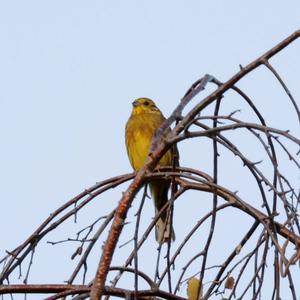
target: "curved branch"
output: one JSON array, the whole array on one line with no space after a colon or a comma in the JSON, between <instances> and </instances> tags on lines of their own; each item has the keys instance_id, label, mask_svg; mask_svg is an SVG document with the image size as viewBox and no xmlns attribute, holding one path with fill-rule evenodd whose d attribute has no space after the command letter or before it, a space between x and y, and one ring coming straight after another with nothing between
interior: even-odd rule
<instances>
[{"instance_id":1,"label":"curved branch","mask_svg":"<svg viewBox=\"0 0 300 300\"><path fill-rule=\"evenodd\" d=\"M250 205L243 201L236 195L230 191L226 189L216 185L212 184L202 184L191 182L178 178L175 179L180 185L186 189L193 189L213 193L214 191L221 197L225 200L230 202L234 206L240 209L246 213L250 215L257 220L262 224L266 223L265 224L266 230L268 230L268 227L266 227L270 222L269 217ZM279 223L274 221L275 226L278 233L286 239L290 241L299 249L300 247L300 236L298 236Z\"/></svg>"}]
</instances>

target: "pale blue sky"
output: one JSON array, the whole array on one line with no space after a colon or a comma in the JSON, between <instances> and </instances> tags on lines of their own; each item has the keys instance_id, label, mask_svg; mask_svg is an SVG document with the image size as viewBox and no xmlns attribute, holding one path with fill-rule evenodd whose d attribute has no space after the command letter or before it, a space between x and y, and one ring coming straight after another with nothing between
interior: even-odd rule
<instances>
[{"instance_id":1,"label":"pale blue sky","mask_svg":"<svg viewBox=\"0 0 300 300\"><path fill-rule=\"evenodd\" d=\"M2 210L0 221L1 257L6 249L11 250L25 239L51 212L85 188L100 180L131 171L124 144L124 126L130 113L132 99L143 96L153 98L167 117L190 85L207 72L224 82L239 69L239 64L247 64L300 27L300 1L195 1L73 1L1 1L0 3L0 124L1 144L0 167L0 198ZM295 115L290 116L292 111L288 101L275 80L265 70L260 70L240 83L264 112L270 124L285 129L298 130ZM299 103L300 91L299 87L300 65L299 51L300 41L296 41L273 61ZM209 170L206 157L202 160L194 156L188 144L182 146L182 164ZM38 265L33 270L33 283L47 268L46 280L55 281L55 276L47 258L49 246L42 251L40 262L46 263L40 270ZM81 225L85 226L104 213L93 210L93 218L88 213ZM121 198L119 189L106 198L114 203L108 207L107 212ZM232 190L241 188L229 175L224 181ZM232 101L224 111L228 112L241 106L238 102ZM208 150L200 145L199 151L201 158L206 155ZM74 249L72 245L67 258L61 258L61 263L67 262ZM68 268L59 280L67 280ZM286 111L282 109L281 101L286 101ZM69 232L58 231L61 238ZM194 209L188 209L183 214L189 215ZM187 226L185 221L178 228ZM152 214L154 209L148 204Z\"/></svg>"}]
</instances>

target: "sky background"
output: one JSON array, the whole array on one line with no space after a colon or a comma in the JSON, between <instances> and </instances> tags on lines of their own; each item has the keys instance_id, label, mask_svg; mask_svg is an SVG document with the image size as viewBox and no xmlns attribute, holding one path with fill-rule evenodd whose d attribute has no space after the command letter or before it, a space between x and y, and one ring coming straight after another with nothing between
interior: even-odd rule
<instances>
[{"instance_id":1,"label":"sky background","mask_svg":"<svg viewBox=\"0 0 300 300\"><path fill-rule=\"evenodd\" d=\"M0 3L0 124L1 144L0 167L0 195L1 207L0 230L0 253L3 257L6 250L11 250L27 238L49 214L69 199L94 183L116 175L131 172L124 143L124 126L130 114L132 100L144 96L154 99L166 117L170 114L190 85L206 73L211 74L224 82L239 70L239 64L246 65L282 40L300 27L300 1L232 1L131 1L1 1ZM248 92L271 125L290 130L299 137L296 117L287 98L271 74L262 68L238 84ZM30 282L61 281L68 279L70 256L76 247L71 245L52 247L46 244L46 238L36 258ZM299 39L272 61L299 103L300 45ZM57 240L65 238L111 210L116 204L127 185L123 185L120 189L110 193L83 214L79 225L69 222L64 229L59 229L50 239ZM190 192L186 197L189 202L179 203L175 213L178 236L183 236L189 226L189 218L194 217L194 224L211 206L211 198L206 196L208 202L199 204ZM184 143L181 147L181 165L202 169L212 175L208 142L203 140L203 144ZM249 180L236 176L241 163L232 163L224 152L222 183L229 188L241 191L241 195L249 195ZM243 222L246 229L253 222L232 210L236 217L229 216L220 222L228 226L216 236L216 245L224 245L223 237L233 231ZM243 104L232 95L232 99L224 109L224 114L243 107ZM259 160L261 151L255 147L248 153L251 158ZM239 145L244 149L250 149L251 141L242 137ZM295 183L299 185L299 173L284 165L294 176ZM57 275L52 261L64 266ZM153 214L152 203L148 203L148 220ZM244 109L244 116L250 120L253 116ZM153 233L149 245L155 247ZM121 236L121 242L128 240L128 236ZM128 218L134 219L134 208ZM63 250L67 257L59 257ZM122 261L122 253L115 260ZM198 243L205 241L200 235ZM91 276L96 269L91 268Z\"/></svg>"}]
</instances>

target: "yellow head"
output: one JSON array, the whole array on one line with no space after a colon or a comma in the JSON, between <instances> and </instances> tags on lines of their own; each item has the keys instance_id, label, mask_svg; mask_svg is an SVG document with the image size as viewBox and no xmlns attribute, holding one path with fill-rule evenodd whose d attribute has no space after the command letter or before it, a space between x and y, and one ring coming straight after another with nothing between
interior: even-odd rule
<instances>
[{"instance_id":1,"label":"yellow head","mask_svg":"<svg viewBox=\"0 0 300 300\"><path fill-rule=\"evenodd\" d=\"M157 108L155 102L148 98L139 98L132 102L133 107L132 114L132 115L136 115L144 113L161 113L159 109Z\"/></svg>"}]
</instances>

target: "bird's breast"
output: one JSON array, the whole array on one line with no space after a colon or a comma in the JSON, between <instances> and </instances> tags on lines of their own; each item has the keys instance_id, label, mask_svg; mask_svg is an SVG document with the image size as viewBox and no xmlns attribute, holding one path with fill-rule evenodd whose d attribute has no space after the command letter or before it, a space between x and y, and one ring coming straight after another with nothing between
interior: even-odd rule
<instances>
[{"instance_id":1,"label":"bird's breast","mask_svg":"<svg viewBox=\"0 0 300 300\"><path fill-rule=\"evenodd\" d=\"M163 117L158 118L157 116L153 115L146 115L131 116L127 123L126 128L126 143L128 155L132 166L135 170L139 170L144 164L150 149L151 144L153 136L157 128L159 128L164 120ZM171 164L171 155L169 150L162 158L158 164L163 166Z\"/></svg>"}]
</instances>

